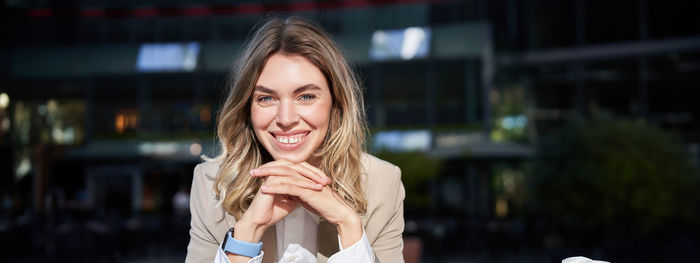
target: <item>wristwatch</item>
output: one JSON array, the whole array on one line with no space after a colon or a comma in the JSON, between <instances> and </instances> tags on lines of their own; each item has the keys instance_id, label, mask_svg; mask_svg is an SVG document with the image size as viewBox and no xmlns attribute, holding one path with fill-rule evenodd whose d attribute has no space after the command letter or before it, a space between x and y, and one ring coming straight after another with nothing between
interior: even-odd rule
<instances>
[{"instance_id":1,"label":"wristwatch","mask_svg":"<svg viewBox=\"0 0 700 263\"><path fill-rule=\"evenodd\" d=\"M252 243L238 240L233 238L234 228L230 228L227 232L221 247L223 251L252 258L259 255L261 251L263 243L262 242L256 243Z\"/></svg>"}]
</instances>

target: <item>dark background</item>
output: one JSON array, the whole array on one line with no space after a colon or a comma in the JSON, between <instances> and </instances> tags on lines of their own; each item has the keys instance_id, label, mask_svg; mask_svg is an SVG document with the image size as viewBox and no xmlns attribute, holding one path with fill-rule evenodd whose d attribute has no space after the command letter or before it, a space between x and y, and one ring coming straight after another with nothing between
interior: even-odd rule
<instances>
[{"instance_id":1,"label":"dark background","mask_svg":"<svg viewBox=\"0 0 700 263\"><path fill-rule=\"evenodd\" d=\"M253 27L269 15L300 15L318 22L330 32L346 52L363 81L370 124L368 151L401 167L407 194L405 205L405 257L409 262L559 262L566 257L581 256L615 262L700 262L700 184L698 168L700 164L700 1L486 0L442 1L438 0L250 1L76 0L72 1L6 0L1 3L0 82L0 256L8 262L183 262L189 237L189 211L178 206L174 195L187 196L194 166L201 161L200 155L216 156L215 118L226 87L227 70ZM427 57L375 61L368 55L372 37L376 30L400 29L419 26L432 30ZM201 46L195 68L191 71L139 72L135 64L142 43L193 43Z\"/></svg>"}]
</instances>

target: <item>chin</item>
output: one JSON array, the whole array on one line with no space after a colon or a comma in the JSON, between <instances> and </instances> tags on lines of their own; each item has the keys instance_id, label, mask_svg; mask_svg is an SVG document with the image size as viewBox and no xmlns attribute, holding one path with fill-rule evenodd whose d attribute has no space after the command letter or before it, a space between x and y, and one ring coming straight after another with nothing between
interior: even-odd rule
<instances>
[{"instance_id":1,"label":"chin","mask_svg":"<svg viewBox=\"0 0 700 263\"><path fill-rule=\"evenodd\" d=\"M307 161L310 154L309 155L295 154L274 154L276 155L272 155L273 159L278 160L285 160L289 161L293 163L298 163L305 162Z\"/></svg>"},{"instance_id":2,"label":"chin","mask_svg":"<svg viewBox=\"0 0 700 263\"><path fill-rule=\"evenodd\" d=\"M307 149L297 149L294 151L285 151L273 146L272 151L268 151L271 157L275 160L286 160L295 163L307 162L312 155L314 151Z\"/></svg>"}]
</instances>

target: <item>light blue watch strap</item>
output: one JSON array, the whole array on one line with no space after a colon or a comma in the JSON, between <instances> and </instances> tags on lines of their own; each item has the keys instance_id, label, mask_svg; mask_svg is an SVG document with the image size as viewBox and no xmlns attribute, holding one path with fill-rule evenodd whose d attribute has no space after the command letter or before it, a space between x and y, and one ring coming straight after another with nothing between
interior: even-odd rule
<instances>
[{"instance_id":1,"label":"light blue watch strap","mask_svg":"<svg viewBox=\"0 0 700 263\"><path fill-rule=\"evenodd\" d=\"M254 257L259 255L262 248L263 242L256 243L252 243L238 240L233 238L233 227L226 233L226 237L222 245L222 249L227 252L248 257Z\"/></svg>"}]
</instances>

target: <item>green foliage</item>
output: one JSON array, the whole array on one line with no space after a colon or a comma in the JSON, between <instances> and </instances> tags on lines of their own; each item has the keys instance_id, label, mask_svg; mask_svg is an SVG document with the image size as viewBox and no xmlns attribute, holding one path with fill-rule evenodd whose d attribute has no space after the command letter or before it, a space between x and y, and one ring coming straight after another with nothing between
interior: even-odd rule
<instances>
[{"instance_id":1,"label":"green foliage","mask_svg":"<svg viewBox=\"0 0 700 263\"><path fill-rule=\"evenodd\" d=\"M607 119L598 119L582 123L571 124L542 140L538 152L534 190L543 211L558 225L569 231L600 236L605 234L643 236L658 233L678 223L691 223L697 219L697 213L699 180L680 141L672 135L641 122Z\"/></svg>"},{"instance_id":2,"label":"green foliage","mask_svg":"<svg viewBox=\"0 0 700 263\"><path fill-rule=\"evenodd\" d=\"M527 175L532 174L532 164L526 161L521 162L494 162L491 166L492 173L491 178L491 185L493 197L496 203L495 210L494 210L496 217L500 218L511 217L517 217L524 216L523 212L526 207L526 202L530 193L527 184ZM499 202L504 202L507 207L499 206Z\"/></svg>"},{"instance_id":3,"label":"green foliage","mask_svg":"<svg viewBox=\"0 0 700 263\"><path fill-rule=\"evenodd\" d=\"M514 85L493 89L490 98L492 101L493 119L491 133L491 139L496 142L508 141L517 142L525 142L527 139L527 131L526 126L527 119L525 115L525 89L520 85ZM506 124L515 120L519 121L516 123ZM522 119L525 125L518 123Z\"/></svg>"},{"instance_id":4,"label":"green foliage","mask_svg":"<svg viewBox=\"0 0 700 263\"><path fill-rule=\"evenodd\" d=\"M431 201L426 188L426 183L432 178L436 176L440 168L441 164L439 160L432 158L421 152L396 153L392 152L384 151L374 154L379 158L387 161L401 168L402 174L402 181L406 191L405 206L410 209L416 209L425 208Z\"/></svg>"}]
</instances>

